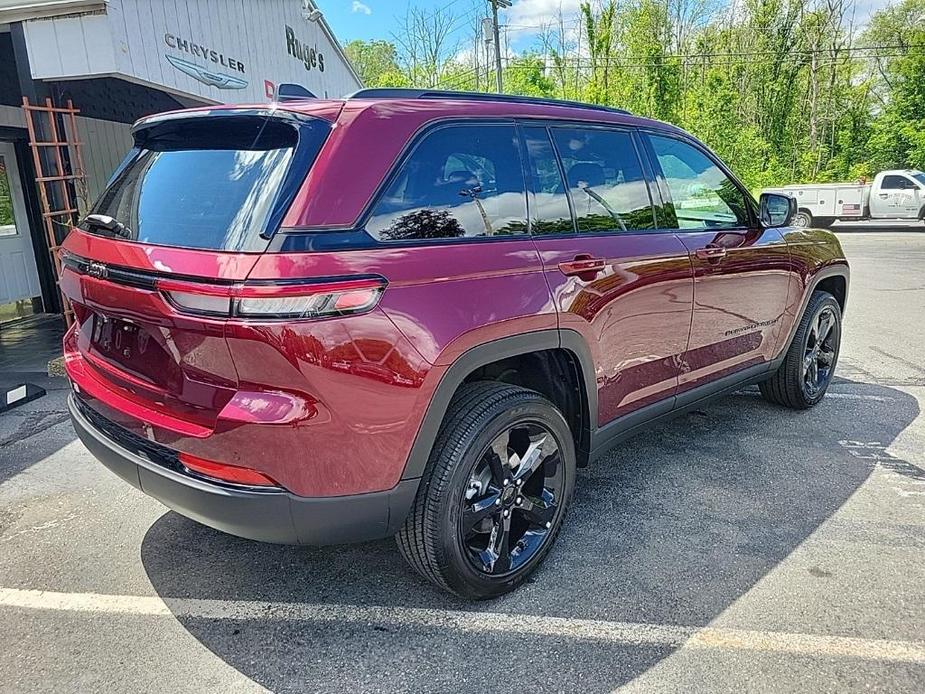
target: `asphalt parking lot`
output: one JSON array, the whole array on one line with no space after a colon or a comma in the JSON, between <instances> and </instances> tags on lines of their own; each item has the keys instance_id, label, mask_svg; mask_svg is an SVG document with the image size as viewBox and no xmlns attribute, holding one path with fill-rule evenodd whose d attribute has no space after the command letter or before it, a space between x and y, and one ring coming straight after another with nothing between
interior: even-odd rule
<instances>
[{"instance_id":1,"label":"asphalt parking lot","mask_svg":"<svg viewBox=\"0 0 925 694\"><path fill-rule=\"evenodd\" d=\"M225 536L168 511L101 468L75 438L64 412L66 385L61 379L42 379L49 395L0 417L0 688L3 692L368 691L690 691L925 691L925 399L925 232L842 233L841 237L853 271L838 378L822 405L798 414L766 404L753 389L737 393L631 440L579 477L576 502L555 549L528 585L501 600L471 605L449 598L413 575L391 541L317 549L268 546Z\"/></svg>"}]
</instances>

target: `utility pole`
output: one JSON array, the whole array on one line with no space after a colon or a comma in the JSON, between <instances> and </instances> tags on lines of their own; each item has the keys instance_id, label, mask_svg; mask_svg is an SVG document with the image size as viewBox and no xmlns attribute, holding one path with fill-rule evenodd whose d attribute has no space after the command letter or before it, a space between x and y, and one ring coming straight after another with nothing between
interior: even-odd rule
<instances>
[{"instance_id":1,"label":"utility pole","mask_svg":"<svg viewBox=\"0 0 925 694\"><path fill-rule=\"evenodd\" d=\"M498 10L499 6L505 8L509 8L512 4L511 0L490 0L492 7L493 33L493 37L495 56L496 82L496 91L502 94L502 70L501 51L499 35L499 31Z\"/></svg>"}]
</instances>

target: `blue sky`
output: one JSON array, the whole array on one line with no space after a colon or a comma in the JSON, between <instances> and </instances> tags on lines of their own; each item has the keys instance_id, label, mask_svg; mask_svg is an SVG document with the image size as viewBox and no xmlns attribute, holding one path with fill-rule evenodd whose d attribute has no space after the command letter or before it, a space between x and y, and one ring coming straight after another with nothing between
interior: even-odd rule
<instances>
[{"instance_id":1,"label":"blue sky","mask_svg":"<svg viewBox=\"0 0 925 694\"><path fill-rule=\"evenodd\" d=\"M338 39L343 43L356 39L382 39L391 40L392 34L398 32L404 14L409 3L404 0L315 0ZM474 13L474 8L481 6L488 8L487 0L480 2L476 0L415 0L412 5L431 11L444 7L459 18L457 31L460 39L467 34L471 23L466 19Z\"/></svg>"},{"instance_id":2,"label":"blue sky","mask_svg":"<svg viewBox=\"0 0 925 694\"><path fill-rule=\"evenodd\" d=\"M328 23L339 40L344 43L354 39L382 39L391 40L393 33L397 33L408 4L407 0L316 0L317 6L323 11ZM514 0L513 7L502 12L501 23L509 26L511 47L516 51L523 50L533 42L537 25L552 18L560 6L567 17L575 17L581 0ZM476 16L482 12L487 16L488 10L488 0L412 0L411 4L432 11L437 8L446 7L456 18L456 32L458 41L470 34ZM889 4L892 0L856 0L857 22L863 25L874 11Z\"/></svg>"}]
</instances>

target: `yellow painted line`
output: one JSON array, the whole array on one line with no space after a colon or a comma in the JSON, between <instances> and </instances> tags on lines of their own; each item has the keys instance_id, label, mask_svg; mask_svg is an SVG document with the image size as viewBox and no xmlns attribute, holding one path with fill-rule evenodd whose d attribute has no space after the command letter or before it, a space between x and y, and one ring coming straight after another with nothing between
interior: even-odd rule
<instances>
[{"instance_id":1,"label":"yellow painted line","mask_svg":"<svg viewBox=\"0 0 925 694\"><path fill-rule=\"evenodd\" d=\"M925 664L925 641L890 640L718 627L695 627L489 612L480 612L401 607L174 598L86 593L69 593L0 587L0 608L11 608L118 615L210 619L307 621L337 623L358 623L476 633L498 632L606 642L621 645L679 647L701 649L784 653L805 656L840 657L882 661Z\"/></svg>"}]
</instances>

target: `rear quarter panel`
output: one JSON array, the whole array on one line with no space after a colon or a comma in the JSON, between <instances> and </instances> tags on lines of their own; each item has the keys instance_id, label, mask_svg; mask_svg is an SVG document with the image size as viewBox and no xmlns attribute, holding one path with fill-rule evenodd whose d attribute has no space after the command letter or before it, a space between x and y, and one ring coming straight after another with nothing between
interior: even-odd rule
<instances>
[{"instance_id":1,"label":"rear quarter panel","mask_svg":"<svg viewBox=\"0 0 925 694\"><path fill-rule=\"evenodd\" d=\"M385 490L394 486L403 475L410 452L437 387L450 364L471 347L504 337L557 327L557 318L534 243L527 237L519 239L416 246L412 248L380 246L373 249L306 253L269 253L261 256L250 275L249 280L278 280L371 274L382 275L389 283L376 310L362 315L319 321L228 325L226 336L243 389L295 391L313 404L316 414L302 425L301 447L293 448L294 437L282 432L278 441L254 436L245 428L224 434L225 442L268 463L264 470L286 476L292 490L304 495L327 496Z\"/></svg>"}]
</instances>

